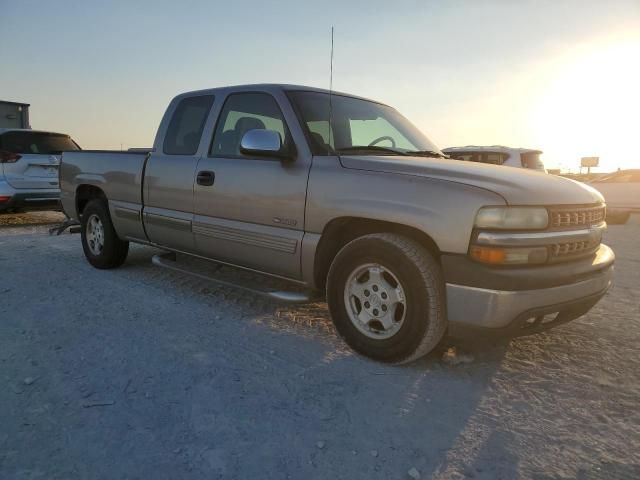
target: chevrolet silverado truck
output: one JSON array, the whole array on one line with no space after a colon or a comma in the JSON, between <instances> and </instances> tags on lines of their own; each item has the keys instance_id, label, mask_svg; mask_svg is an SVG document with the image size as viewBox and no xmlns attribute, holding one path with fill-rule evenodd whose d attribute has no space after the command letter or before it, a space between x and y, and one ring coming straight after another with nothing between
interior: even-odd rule
<instances>
[{"instance_id":1,"label":"chevrolet silverado truck","mask_svg":"<svg viewBox=\"0 0 640 480\"><path fill-rule=\"evenodd\" d=\"M64 152L60 171L61 201L66 214L80 222L83 251L90 264L101 269L118 267L125 261L130 242L154 246L172 252L270 275L324 293L336 330L355 351L380 361L402 363L415 360L435 348L449 327L477 328L507 335L534 333L582 316L604 295L611 283L615 254L600 241L606 227L604 198L594 189L574 181L529 170L451 160L393 107L359 97L309 87L285 85L254 85L210 89L177 95L169 104L150 151L121 152L103 151Z\"/></svg>"}]
</instances>

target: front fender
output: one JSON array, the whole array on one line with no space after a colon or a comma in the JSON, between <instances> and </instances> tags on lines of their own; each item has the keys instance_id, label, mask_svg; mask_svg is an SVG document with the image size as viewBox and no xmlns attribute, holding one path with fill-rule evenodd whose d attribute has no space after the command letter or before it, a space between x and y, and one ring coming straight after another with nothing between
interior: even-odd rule
<instances>
[{"instance_id":1,"label":"front fender","mask_svg":"<svg viewBox=\"0 0 640 480\"><path fill-rule=\"evenodd\" d=\"M467 254L476 213L480 207L487 205L505 205L504 199L497 194L485 189L453 182L410 175L342 168L336 157L316 157L310 176L307 201L305 231L320 234L329 222L339 217L353 217L391 222L418 229L431 237L442 252Z\"/></svg>"}]
</instances>

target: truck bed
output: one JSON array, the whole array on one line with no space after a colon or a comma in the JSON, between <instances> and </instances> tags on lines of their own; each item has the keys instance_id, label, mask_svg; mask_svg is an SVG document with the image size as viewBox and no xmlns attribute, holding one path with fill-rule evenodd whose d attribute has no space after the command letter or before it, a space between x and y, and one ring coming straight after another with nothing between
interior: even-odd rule
<instances>
[{"instance_id":1,"label":"truck bed","mask_svg":"<svg viewBox=\"0 0 640 480\"><path fill-rule=\"evenodd\" d=\"M130 214L139 213L142 207L142 193L143 171L148 152L138 152L95 150L81 150L83 151L63 152L60 168L60 185L62 206L69 217L79 220L76 208L76 192L79 185L91 185L102 190L109 201L109 206L113 213L114 207L130 210Z\"/></svg>"}]
</instances>

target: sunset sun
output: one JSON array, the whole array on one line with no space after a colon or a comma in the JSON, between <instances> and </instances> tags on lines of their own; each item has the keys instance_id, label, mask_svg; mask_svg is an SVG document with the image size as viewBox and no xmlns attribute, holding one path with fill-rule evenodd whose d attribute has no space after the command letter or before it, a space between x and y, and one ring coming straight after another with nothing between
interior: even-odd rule
<instances>
[{"instance_id":1,"label":"sunset sun","mask_svg":"<svg viewBox=\"0 0 640 480\"><path fill-rule=\"evenodd\" d=\"M532 108L531 123L532 133L544 148L547 159L564 168L576 168L579 164L579 158L583 156L599 156L602 170L614 170L618 168L640 168L640 159L637 146L639 131L638 113L640 109L640 41L637 37L632 39L582 47L553 61L547 84L540 86L540 94Z\"/></svg>"}]
</instances>

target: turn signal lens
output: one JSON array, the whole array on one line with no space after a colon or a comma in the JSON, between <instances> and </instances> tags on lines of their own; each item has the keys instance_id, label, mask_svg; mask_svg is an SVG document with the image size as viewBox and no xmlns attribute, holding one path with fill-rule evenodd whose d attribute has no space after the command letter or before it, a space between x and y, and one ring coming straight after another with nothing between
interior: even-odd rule
<instances>
[{"instance_id":1,"label":"turn signal lens","mask_svg":"<svg viewBox=\"0 0 640 480\"><path fill-rule=\"evenodd\" d=\"M500 248L482 247L477 247L473 246L475 247L471 247L470 253L471 257L478 261L485 263L494 264L503 264L506 256L504 249Z\"/></svg>"},{"instance_id":2,"label":"turn signal lens","mask_svg":"<svg viewBox=\"0 0 640 480\"><path fill-rule=\"evenodd\" d=\"M478 262L495 265L539 264L547 262L548 256L547 247L517 248L487 247L479 246L471 246L469 253L471 257Z\"/></svg>"}]
</instances>

